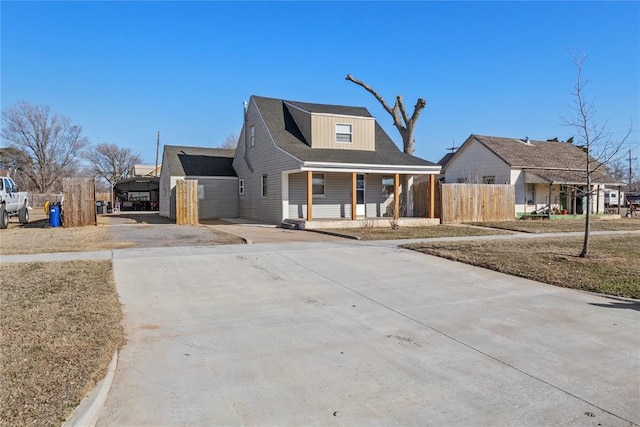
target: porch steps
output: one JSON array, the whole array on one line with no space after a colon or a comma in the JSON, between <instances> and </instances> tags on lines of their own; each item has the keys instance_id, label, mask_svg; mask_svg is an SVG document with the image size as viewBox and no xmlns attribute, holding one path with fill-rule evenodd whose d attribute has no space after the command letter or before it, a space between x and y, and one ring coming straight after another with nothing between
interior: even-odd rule
<instances>
[{"instance_id":1,"label":"porch steps","mask_svg":"<svg viewBox=\"0 0 640 427\"><path fill-rule=\"evenodd\" d=\"M283 220L280 225L280 228L292 230L299 230L300 228L298 223L294 222L290 222L286 220Z\"/></svg>"}]
</instances>

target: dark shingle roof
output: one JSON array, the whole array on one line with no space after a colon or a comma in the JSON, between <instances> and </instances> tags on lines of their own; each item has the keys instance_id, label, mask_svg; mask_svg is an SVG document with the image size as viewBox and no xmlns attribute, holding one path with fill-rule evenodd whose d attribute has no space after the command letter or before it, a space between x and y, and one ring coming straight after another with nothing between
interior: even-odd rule
<instances>
[{"instance_id":1,"label":"dark shingle roof","mask_svg":"<svg viewBox=\"0 0 640 427\"><path fill-rule=\"evenodd\" d=\"M486 147L512 167L524 169L528 172L554 182L575 183L582 183L586 182L585 152L579 147L567 142L549 141L537 141L529 140L527 144L521 139L476 135L471 135L469 139L475 139ZM592 182L603 184L617 184L618 181L598 170L592 173ZM594 159L593 167L599 164Z\"/></svg>"},{"instance_id":2,"label":"dark shingle roof","mask_svg":"<svg viewBox=\"0 0 640 427\"><path fill-rule=\"evenodd\" d=\"M344 106L336 105L319 104L285 100L284 102L288 103L311 113L334 114L362 117L373 117L367 109L363 107Z\"/></svg>"},{"instance_id":3,"label":"dark shingle roof","mask_svg":"<svg viewBox=\"0 0 640 427\"><path fill-rule=\"evenodd\" d=\"M227 149L177 146L165 145L163 157L164 161L161 173L167 173L171 176L237 176L232 164L235 150Z\"/></svg>"},{"instance_id":4,"label":"dark shingle roof","mask_svg":"<svg viewBox=\"0 0 640 427\"><path fill-rule=\"evenodd\" d=\"M302 161L316 162L382 165L437 166L433 163L405 153L402 153L376 121L375 128L375 151L334 149L324 149L310 148L288 110L286 103L292 104L309 111L331 114L354 115L361 117L372 117L366 108L311 104L256 96L252 96L277 146Z\"/></svg>"}]
</instances>

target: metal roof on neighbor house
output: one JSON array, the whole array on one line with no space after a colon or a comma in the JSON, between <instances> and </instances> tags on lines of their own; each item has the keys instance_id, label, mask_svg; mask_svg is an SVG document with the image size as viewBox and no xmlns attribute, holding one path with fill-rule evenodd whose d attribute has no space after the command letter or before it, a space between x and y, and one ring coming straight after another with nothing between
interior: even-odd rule
<instances>
[{"instance_id":1,"label":"metal roof on neighbor house","mask_svg":"<svg viewBox=\"0 0 640 427\"><path fill-rule=\"evenodd\" d=\"M230 149L178 146L164 145L162 174L167 173L171 176L237 176L232 164L235 150Z\"/></svg>"},{"instance_id":2,"label":"metal roof on neighbor house","mask_svg":"<svg viewBox=\"0 0 640 427\"><path fill-rule=\"evenodd\" d=\"M375 126L375 151L335 149L325 149L311 148L302 134L288 109L287 104L291 104L310 112L319 112L329 114L351 115L361 117L371 117L370 113L364 107L353 107L311 104L272 98L251 96L257 106L277 146L303 162L319 162L349 164L430 167L439 168L436 164L402 152L398 148L376 121Z\"/></svg>"}]
</instances>

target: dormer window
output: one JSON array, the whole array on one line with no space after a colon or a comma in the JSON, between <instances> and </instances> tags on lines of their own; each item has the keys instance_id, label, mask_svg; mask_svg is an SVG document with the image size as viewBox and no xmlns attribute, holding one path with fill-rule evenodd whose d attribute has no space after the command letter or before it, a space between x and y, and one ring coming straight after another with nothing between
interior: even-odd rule
<instances>
[{"instance_id":1,"label":"dormer window","mask_svg":"<svg viewBox=\"0 0 640 427\"><path fill-rule=\"evenodd\" d=\"M336 142L338 143L352 143L352 124L335 124Z\"/></svg>"}]
</instances>

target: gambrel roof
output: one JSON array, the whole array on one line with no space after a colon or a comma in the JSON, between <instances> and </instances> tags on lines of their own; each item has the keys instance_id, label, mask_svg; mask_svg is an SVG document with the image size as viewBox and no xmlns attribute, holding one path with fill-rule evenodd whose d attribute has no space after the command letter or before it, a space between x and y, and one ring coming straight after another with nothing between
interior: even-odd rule
<instances>
[{"instance_id":1,"label":"gambrel roof","mask_svg":"<svg viewBox=\"0 0 640 427\"><path fill-rule=\"evenodd\" d=\"M310 113L314 113L374 118L366 108L323 104L315 104L256 96L252 97L274 141L277 146L302 162L320 162L363 165L409 166L439 169L438 165L423 159L402 152L394 143L378 123L375 124L375 151L320 148L311 148L290 113L288 104Z\"/></svg>"},{"instance_id":2,"label":"gambrel roof","mask_svg":"<svg viewBox=\"0 0 640 427\"><path fill-rule=\"evenodd\" d=\"M171 176L237 176L232 164L235 150L229 149L195 147L164 145L162 174L167 173Z\"/></svg>"}]
</instances>

